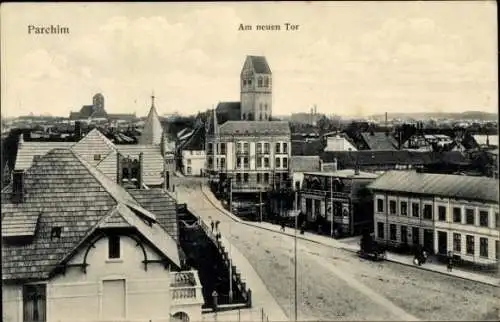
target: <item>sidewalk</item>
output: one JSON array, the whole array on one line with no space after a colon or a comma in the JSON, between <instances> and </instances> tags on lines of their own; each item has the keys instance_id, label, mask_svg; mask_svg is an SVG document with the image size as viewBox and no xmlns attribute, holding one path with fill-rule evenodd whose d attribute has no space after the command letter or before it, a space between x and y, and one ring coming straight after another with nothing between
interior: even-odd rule
<instances>
[{"instance_id":1,"label":"sidewalk","mask_svg":"<svg viewBox=\"0 0 500 322\"><path fill-rule=\"evenodd\" d=\"M463 270L455 267L452 272L448 272L445 265L432 262L419 266L413 265L413 256L404 255L388 252L386 254L386 260L404 265L435 272L485 284L500 287L500 278L484 275ZM202 185L202 192L215 207L234 220L243 224L260 228L290 236L295 236L295 229L287 228L285 232L281 232L280 226L265 222L258 223L245 221L226 210L219 201L215 197L208 187ZM359 245L351 243L347 243L328 237L314 234L306 231L303 235L296 234L297 238L317 243L330 247L337 248L356 253L359 249Z\"/></svg>"}]
</instances>

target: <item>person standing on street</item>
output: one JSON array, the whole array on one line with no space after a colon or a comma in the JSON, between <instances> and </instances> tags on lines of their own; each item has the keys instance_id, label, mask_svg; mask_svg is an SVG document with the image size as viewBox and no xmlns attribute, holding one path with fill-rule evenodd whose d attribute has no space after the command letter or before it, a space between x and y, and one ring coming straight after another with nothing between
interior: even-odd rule
<instances>
[{"instance_id":1,"label":"person standing on street","mask_svg":"<svg viewBox=\"0 0 500 322\"><path fill-rule=\"evenodd\" d=\"M211 228L213 234L214 231L214 222L212 219L211 224Z\"/></svg>"},{"instance_id":2,"label":"person standing on street","mask_svg":"<svg viewBox=\"0 0 500 322\"><path fill-rule=\"evenodd\" d=\"M220 222L218 219L215 223L215 229L218 233L219 231L219 226Z\"/></svg>"},{"instance_id":3,"label":"person standing on street","mask_svg":"<svg viewBox=\"0 0 500 322\"><path fill-rule=\"evenodd\" d=\"M448 256L447 271L451 273L453 268L453 257L451 253L449 253Z\"/></svg>"}]
</instances>

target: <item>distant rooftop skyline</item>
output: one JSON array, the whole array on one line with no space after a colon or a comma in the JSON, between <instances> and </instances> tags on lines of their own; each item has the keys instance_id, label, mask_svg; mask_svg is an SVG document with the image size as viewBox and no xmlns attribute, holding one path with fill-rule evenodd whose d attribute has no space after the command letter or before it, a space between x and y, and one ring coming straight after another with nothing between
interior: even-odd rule
<instances>
[{"instance_id":1,"label":"distant rooftop skyline","mask_svg":"<svg viewBox=\"0 0 500 322\"><path fill-rule=\"evenodd\" d=\"M280 115L309 111L316 104L318 113L357 117L383 113L414 112L461 112L473 110L498 113L497 46L496 3L492 1L427 2L229 3L38 3L34 4L8 3L1 6L2 60L2 117L35 114L48 114L65 117L89 103L93 95L100 92L105 96L107 113L135 113L144 117L149 111L151 90L155 92L158 115L175 113L194 114L216 106L219 101L239 101L239 76L246 55L265 55L273 73L273 114ZM238 31L239 25L282 24L286 22L301 25L297 31ZM38 35L28 34L28 25L58 25L69 28L69 34Z\"/></svg>"}]
</instances>

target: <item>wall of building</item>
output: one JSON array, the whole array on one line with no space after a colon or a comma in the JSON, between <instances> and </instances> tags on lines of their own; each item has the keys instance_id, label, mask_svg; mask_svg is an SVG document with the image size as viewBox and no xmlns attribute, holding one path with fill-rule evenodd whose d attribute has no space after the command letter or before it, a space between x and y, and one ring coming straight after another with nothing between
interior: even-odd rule
<instances>
[{"instance_id":1,"label":"wall of building","mask_svg":"<svg viewBox=\"0 0 500 322\"><path fill-rule=\"evenodd\" d=\"M205 151L201 150L202 151L188 151L184 150L182 153L182 159L183 169L184 175L189 176L200 176L201 173L204 172L205 167L206 157ZM190 167L192 171L188 171Z\"/></svg>"},{"instance_id":2,"label":"wall of building","mask_svg":"<svg viewBox=\"0 0 500 322\"><path fill-rule=\"evenodd\" d=\"M136 246L137 242L130 238L121 236L120 240L121 246L121 254L120 259L108 259L108 238L100 239L90 251L87 257L88 266L86 275L77 267L69 268L64 275L59 275L52 279L47 288L47 305L48 317L53 321L64 320L80 321L102 318L102 304L103 280L124 279L126 287L126 319L152 319L169 318L171 298L170 289L170 278L169 271L161 264L149 264L146 272L143 262L144 258L141 248ZM85 249L71 260L70 264L82 263L84 259ZM147 259L160 259L158 255L150 248L146 246Z\"/></svg>"},{"instance_id":3,"label":"wall of building","mask_svg":"<svg viewBox=\"0 0 500 322\"><path fill-rule=\"evenodd\" d=\"M495 243L500 240L500 234L496 222L496 213L498 213L498 205L485 203L436 197L419 198L417 195L412 197L404 195L378 193L374 194L374 212L375 216L374 225L375 238L381 241L386 241L395 246L402 244L401 226L407 226L407 237L408 245L413 245L412 227L419 228L419 244L424 246L424 230L432 231L432 252L437 253L444 248L444 254L451 251L465 260L477 263L490 264L497 262L496 255ZM466 250L466 235L474 236L474 255L467 255ZM480 238L488 238L488 256L480 256ZM480 210L488 212L488 227L480 227L479 222L479 214ZM474 210L474 225L466 224L465 208ZM460 234L461 246L459 251L453 251L453 233ZM423 213L424 205L432 205L432 219L423 219ZM461 208L461 223L453 223L453 208ZM390 239L390 224L395 224L397 228L395 241ZM419 217L414 217L412 213L412 203L417 203L419 207ZM389 201L396 201L396 214L389 213ZM439 232L447 233L446 245L440 245ZM377 199L384 199L384 208L382 212L377 212ZM444 220L439 220L439 206L445 207L446 213ZM379 222L384 223L384 237L379 236L379 232L377 227ZM407 215L401 215L401 202L407 202Z\"/></svg>"},{"instance_id":4,"label":"wall of building","mask_svg":"<svg viewBox=\"0 0 500 322\"><path fill-rule=\"evenodd\" d=\"M340 136L335 136L333 137L328 137L327 140L327 145L324 150L329 152L336 151L357 151L357 148L344 138Z\"/></svg>"},{"instance_id":5,"label":"wall of building","mask_svg":"<svg viewBox=\"0 0 500 322\"><path fill-rule=\"evenodd\" d=\"M2 321L7 322L17 322L22 321L22 286L18 285L10 285L2 284Z\"/></svg>"}]
</instances>

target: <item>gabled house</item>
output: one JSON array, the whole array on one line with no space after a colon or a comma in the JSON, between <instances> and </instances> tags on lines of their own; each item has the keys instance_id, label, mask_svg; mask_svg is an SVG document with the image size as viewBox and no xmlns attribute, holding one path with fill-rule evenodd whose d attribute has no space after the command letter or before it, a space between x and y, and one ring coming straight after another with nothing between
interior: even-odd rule
<instances>
[{"instance_id":1,"label":"gabled house","mask_svg":"<svg viewBox=\"0 0 500 322\"><path fill-rule=\"evenodd\" d=\"M183 255L178 244L175 200L159 189L126 190L71 149L54 149L36 160L27 171L16 171L13 176L13 182L2 191L2 289L3 321L76 321L165 320L175 316L188 316L192 320L200 320L203 301L199 279L196 271L182 271Z\"/></svg>"},{"instance_id":2,"label":"gabled house","mask_svg":"<svg viewBox=\"0 0 500 322\"><path fill-rule=\"evenodd\" d=\"M44 155L49 151L55 148L70 148L85 160L105 174L114 181L125 179L129 181L133 179L130 175L132 171L123 166L122 172L117 173L117 162L128 162L127 159L142 164L141 177L141 185L145 185L149 187L161 187L165 182L164 176L165 167L160 145L147 145L133 144L115 145L97 129L93 129L78 142L29 142L19 141L18 153L15 165L15 170L25 170L32 166L33 160Z\"/></svg>"},{"instance_id":3,"label":"gabled house","mask_svg":"<svg viewBox=\"0 0 500 322\"><path fill-rule=\"evenodd\" d=\"M199 176L203 175L205 167L206 158L205 147L205 126L200 124L189 134L191 135L186 138L179 145L179 154L181 161L181 170L184 175L189 176Z\"/></svg>"},{"instance_id":4,"label":"gabled house","mask_svg":"<svg viewBox=\"0 0 500 322\"><path fill-rule=\"evenodd\" d=\"M358 150L355 143L349 138L349 136L344 133L339 133L326 137L326 146L324 149L325 152L344 151L356 151Z\"/></svg>"},{"instance_id":5,"label":"gabled house","mask_svg":"<svg viewBox=\"0 0 500 322\"><path fill-rule=\"evenodd\" d=\"M376 132L373 131L369 132L365 132L361 133L361 136L369 150L384 151L393 151L398 149L398 143L396 139L388 132Z\"/></svg>"}]
</instances>

